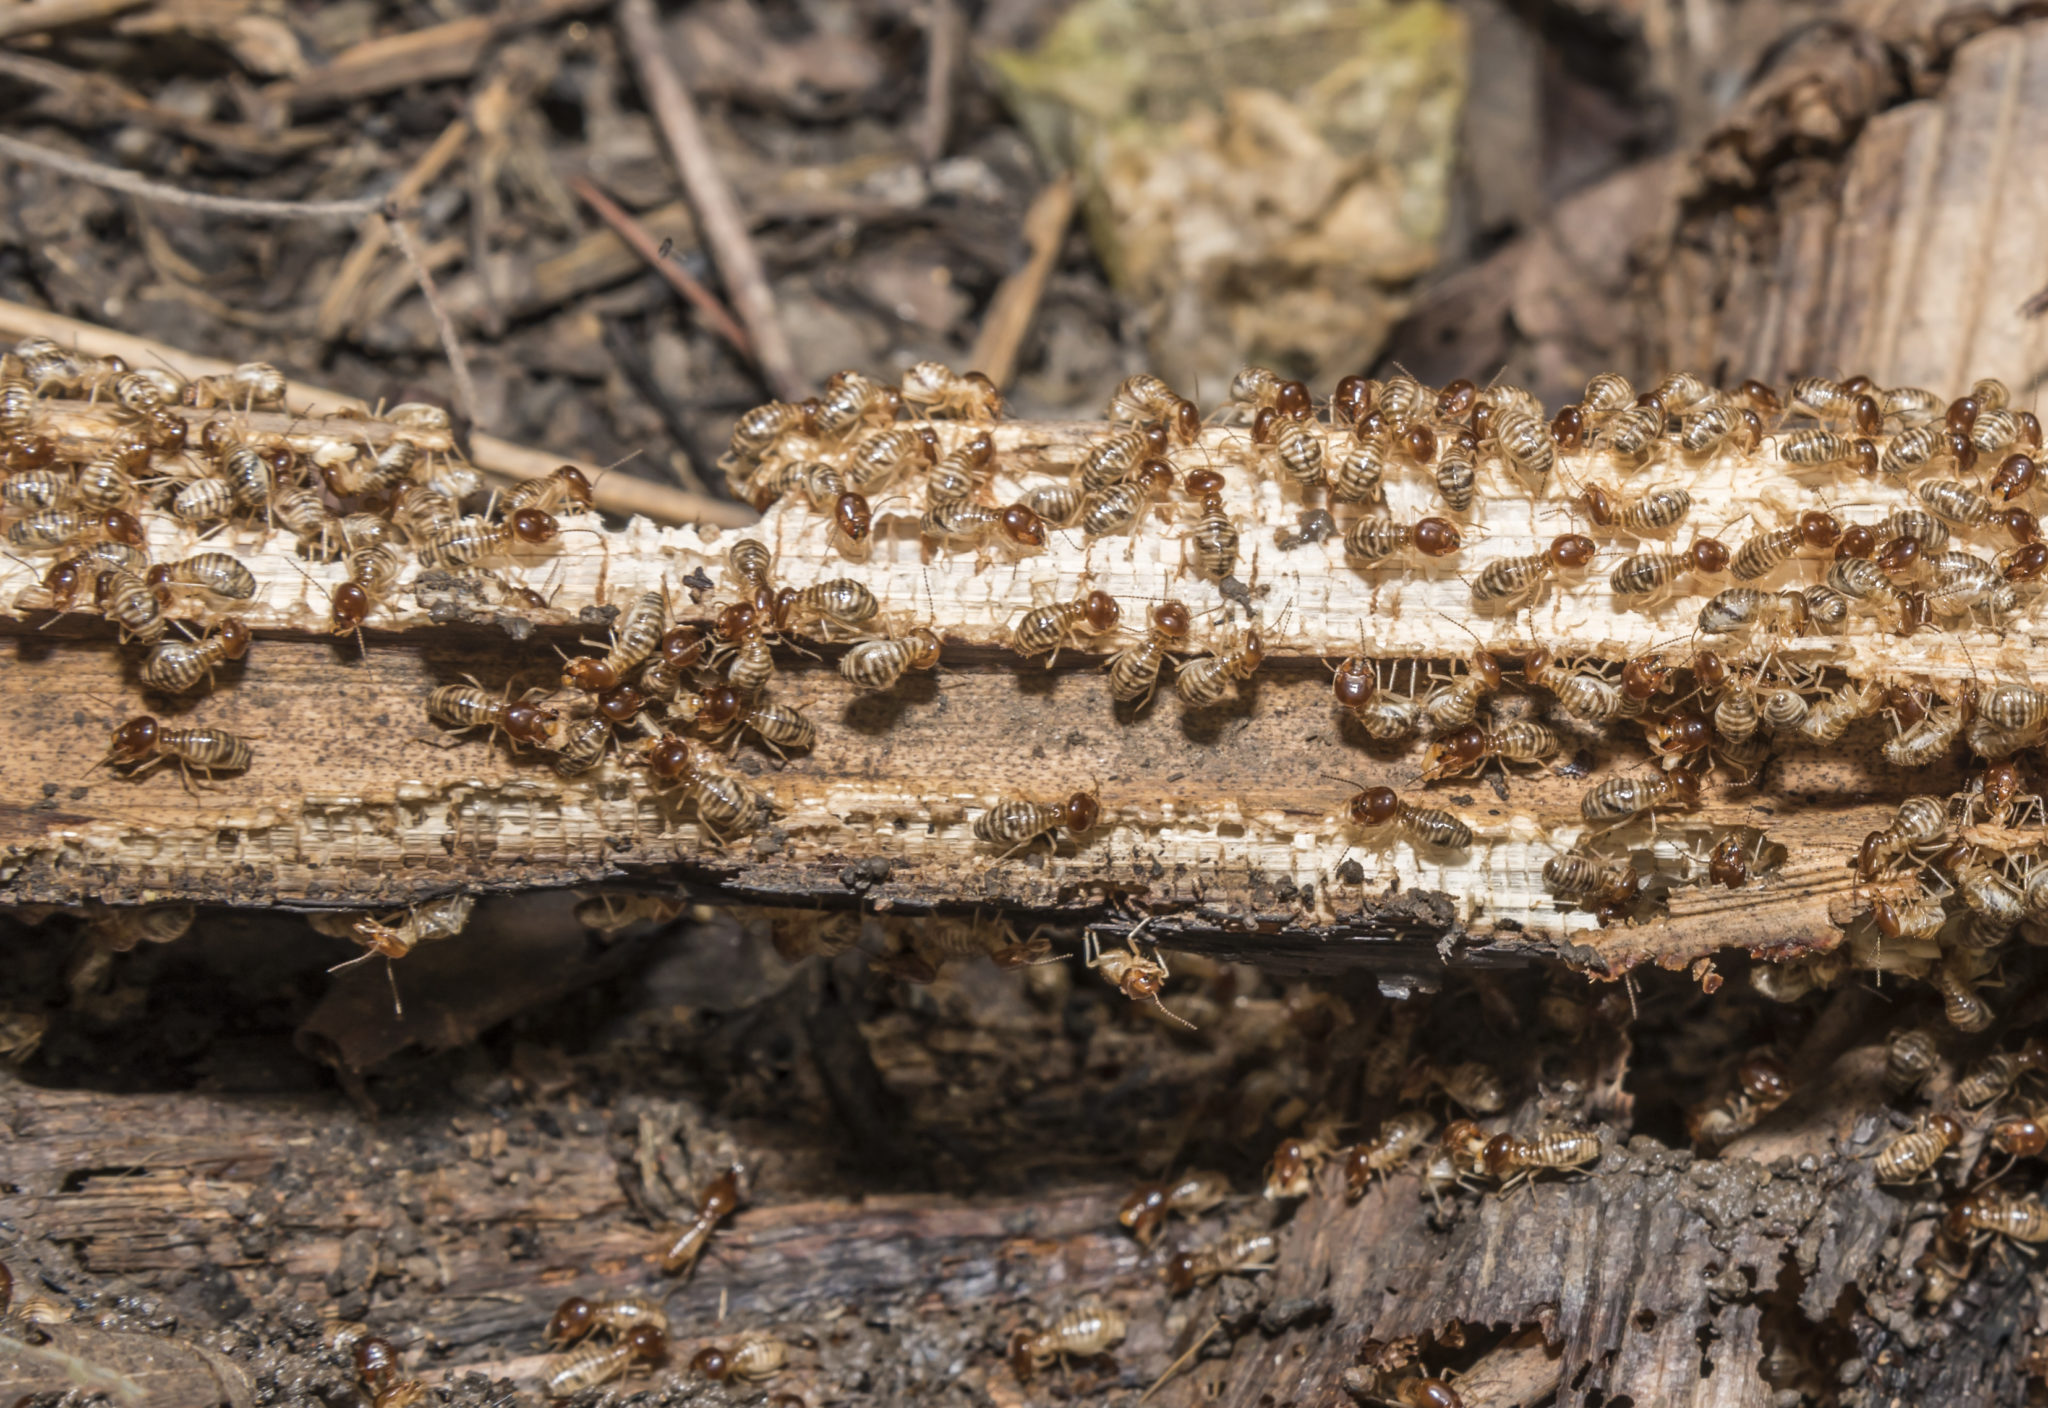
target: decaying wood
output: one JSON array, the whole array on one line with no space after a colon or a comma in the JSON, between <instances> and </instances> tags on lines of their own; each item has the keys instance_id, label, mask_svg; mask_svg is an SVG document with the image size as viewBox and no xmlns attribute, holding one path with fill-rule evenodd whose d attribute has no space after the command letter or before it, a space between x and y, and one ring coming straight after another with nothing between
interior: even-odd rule
<instances>
[{"instance_id":1,"label":"decaying wood","mask_svg":"<svg viewBox=\"0 0 2048 1408\"><path fill-rule=\"evenodd\" d=\"M500 573L552 597L551 611L517 608L487 582L426 572L368 620L367 649L321 639L340 564L300 561L284 534L235 544L263 586L238 612L259 646L190 716L260 737L257 766L191 798L170 769L142 784L88 773L120 717L164 706L121 684L117 644L83 618L14 620L22 654L0 774L23 803L9 812L4 894L25 903L175 898L340 906L396 903L451 889L571 884L626 874L676 874L734 895L852 898L880 907L970 903L1081 916L1132 907L1157 916L1159 933L1237 955L1355 955L1387 967L1430 969L1439 940L1493 956L1558 954L1611 973L1647 960L1682 967L1732 945L1785 955L1833 947L1859 913L1852 853L1907 794L1960 788L1951 768L1906 775L1873 757L1889 725L1874 718L1833 750L1783 745L1756 786L1711 786L1701 807L1631 841L1676 877L1669 920L1604 931L1545 892L1543 863L1588 835L1579 798L1598 779L1655 768L1627 731L1564 727L1570 765L1423 789L1418 751L1375 747L1330 706L1331 662L1358 653L1382 660L1387 677L1448 678L1472 644L1518 659L1537 647L1591 661L1687 654L1704 592L1682 591L1646 609L1617 609L1604 576L1625 546L1519 613L1475 615L1467 583L1490 558L1541 551L1563 524L1504 467L1488 464L1460 556L1427 566L1354 567L1336 540L1284 546L1302 509L1276 481L1250 473L1244 432L1214 428L1182 460L1232 467L1227 501L1245 541L1230 595L1184 566L1184 526L1155 516L1134 536L1085 541L1057 533L1045 553L1014 559L926 553L910 519L882 517L867 561L845 562L826 545L826 525L799 502L778 504L754 531L792 584L848 576L873 589L883 630L931 623L947 641L946 669L863 698L833 670L834 645L786 653L778 697L808 702L819 746L783 764L748 753L739 762L778 811L772 826L723 848L620 759L573 780L479 742L443 747L421 704L438 683L546 678L553 658L642 592L666 592L678 618L706 620L732 599L721 530L574 527L547 552ZM1126 602L1124 646L1150 600L1180 596L1202 621L1189 650L1217 649L1240 602L1262 622L1268 662L1235 702L1188 711L1167 687L1139 711L1113 707L1095 657L1067 651L1052 672L1007 653L1010 626L1029 606L1095 587ZM1855 616L1839 635L1723 641L1724 655L1885 681L2029 678L2038 673L2025 628L1970 624L1901 637L1874 616ZM1814 477L1776 460L1775 440L1756 458L1729 451L1698 465L1670 461L1634 481L1684 483L1696 497L1695 524L1735 541L1821 502L1848 519L1870 520L1911 501L1903 485ZM1001 796L1053 797L1099 787L1105 823L1079 845L1007 856L972 837L972 817ZM1350 788L1332 775L1450 807L1478 836L1468 852L1442 855L1361 835L1342 820ZM1099 426L1000 423L999 502L1075 462ZM1698 863L1715 836L1748 824L1791 855L1734 893L1700 889ZM49 415L72 456L116 428L118 412L53 402ZM349 454L360 429L257 421L251 434L287 432L303 453ZM1434 490L1408 477L1388 482L1389 513L1410 520L1435 510ZM39 604L31 566L5 564L0 599L22 613ZM153 556L171 561L199 545L173 523L154 522ZM1622 470L1593 454L1571 473L1614 482ZM1796 561L1759 583L1799 579Z\"/></svg>"}]
</instances>

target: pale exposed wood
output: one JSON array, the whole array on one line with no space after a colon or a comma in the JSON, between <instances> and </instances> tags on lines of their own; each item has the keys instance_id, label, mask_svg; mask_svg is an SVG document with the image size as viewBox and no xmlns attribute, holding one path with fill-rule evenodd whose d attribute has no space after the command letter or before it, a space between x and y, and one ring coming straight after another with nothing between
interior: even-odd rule
<instances>
[{"instance_id":1,"label":"pale exposed wood","mask_svg":"<svg viewBox=\"0 0 2048 1408\"><path fill-rule=\"evenodd\" d=\"M476 468L515 480L541 477L563 463L575 463L596 481L597 507L611 512L646 515L661 521L745 524L756 516L746 507L622 475L604 475L601 466L522 446L485 434L475 434L468 444ZM158 342L0 299L0 333L12 339L35 335L49 337L67 347L98 356L120 356L135 366L166 367L185 377L226 374L234 367L230 362L185 352ZM294 413L304 416L352 415L365 409L362 399L291 379L286 390L287 404Z\"/></svg>"}]
</instances>

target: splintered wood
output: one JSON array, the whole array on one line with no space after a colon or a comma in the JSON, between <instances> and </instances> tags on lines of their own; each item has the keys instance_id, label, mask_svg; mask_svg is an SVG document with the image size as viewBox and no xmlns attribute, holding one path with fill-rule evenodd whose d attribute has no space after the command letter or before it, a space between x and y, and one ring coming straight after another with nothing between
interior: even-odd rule
<instances>
[{"instance_id":1,"label":"splintered wood","mask_svg":"<svg viewBox=\"0 0 2048 1408\"><path fill-rule=\"evenodd\" d=\"M1555 420L1515 389L1348 381L1322 406L1296 384L1249 371L1205 423L1156 382L1133 378L1103 424L979 420L974 381L917 367L901 392L847 375L818 403L743 417L727 473L768 511L756 529L602 527L573 477L459 518L466 472L431 414L325 423L259 410L159 406L111 373L80 366L17 380L0 603L12 611L0 897L19 903L200 901L366 908L461 891L658 876L737 896L906 909L952 905L1136 921L1172 945L1305 965L1357 962L1405 972L1546 953L1610 975L1646 959L1682 967L1733 945L1797 963L1774 978L1792 990L1873 964L1970 996L2001 941L2031 932L2039 818L2028 752L2048 727L2048 697L2034 692L2037 422L1988 381L1961 398L1822 381L1721 393L1681 374L1644 397L1610 377ZM232 554L254 575L254 593L231 601L171 579L157 607L120 583L204 552ZM213 632L209 680L174 697L139 687L180 634ZM251 749L247 768L207 767L177 731L228 733ZM101 503L135 510L147 543L124 551ZM112 466L128 479L79 508L82 483ZM146 746L114 728L141 714L162 721ZM1937 799L1925 828L1900 813L1912 796ZM216 515L176 506L223 483ZM234 659L230 616L254 638Z\"/></svg>"}]
</instances>

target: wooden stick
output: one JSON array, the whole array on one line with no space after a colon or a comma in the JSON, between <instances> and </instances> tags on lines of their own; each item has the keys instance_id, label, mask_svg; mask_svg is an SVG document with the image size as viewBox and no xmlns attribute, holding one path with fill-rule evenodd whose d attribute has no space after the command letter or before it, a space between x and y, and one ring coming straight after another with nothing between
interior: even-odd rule
<instances>
[{"instance_id":1,"label":"wooden stick","mask_svg":"<svg viewBox=\"0 0 2048 1408\"><path fill-rule=\"evenodd\" d=\"M453 321L444 304L415 234L397 205L393 203L386 208L385 220L392 239L411 268L420 290L428 305L450 364L461 414L473 427L477 420L477 396L466 353Z\"/></svg>"},{"instance_id":2,"label":"wooden stick","mask_svg":"<svg viewBox=\"0 0 2048 1408\"><path fill-rule=\"evenodd\" d=\"M0 13L0 40L8 39L106 18L125 10L139 7L145 0L30 0Z\"/></svg>"},{"instance_id":3,"label":"wooden stick","mask_svg":"<svg viewBox=\"0 0 2048 1408\"><path fill-rule=\"evenodd\" d=\"M652 0L620 0L616 15L647 100L670 147L705 240L755 348L759 365L774 394L787 401L801 400L808 391L779 320L768 279L736 199L705 136L690 93L667 56Z\"/></svg>"},{"instance_id":4,"label":"wooden stick","mask_svg":"<svg viewBox=\"0 0 2048 1408\"><path fill-rule=\"evenodd\" d=\"M927 19L927 59L925 81L925 101L918 132L920 154L927 167L944 157L950 131L954 90L960 55L964 44L964 24L956 0L929 0Z\"/></svg>"},{"instance_id":5,"label":"wooden stick","mask_svg":"<svg viewBox=\"0 0 2048 1408\"><path fill-rule=\"evenodd\" d=\"M694 306L709 325L743 357L759 365L751 339L717 297L661 252L662 248L636 219L614 202L587 177L579 173L570 178L570 187L608 226Z\"/></svg>"},{"instance_id":6,"label":"wooden stick","mask_svg":"<svg viewBox=\"0 0 2048 1408\"><path fill-rule=\"evenodd\" d=\"M606 512L625 515L639 514L664 523L701 523L745 527L759 517L746 506L619 474L604 474L600 466L483 434L473 434L469 442L471 461L481 471L516 480L543 477L563 463L574 463L594 480L596 507ZM119 355L135 366L164 365L187 377L226 374L234 363L183 351L159 342L0 299L0 334L14 339L35 335L50 337L64 346L99 356ZM364 412L363 398L294 380L287 382L286 396L296 412L309 415Z\"/></svg>"},{"instance_id":7,"label":"wooden stick","mask_svg":"<svg viewBox=\"0 0 2048 1408\"><path fill-rule=\"evenodd\" d=\"M73 177L162 204L241 218L285 220L354 220L374 211L384 202L381 195L337 201L285 201L216 196L164 185L127 171L72 156L6 135L0 135L0 155L22 162L41 165Z\"/></svg>"},{"instance_id":8,"label":"wooden stick","mask_svg":"<svg viewBox=\"0 0 2048 1408\"><path fill-rule=\"evenodd\" d=\"M323 341L331 341L343 331L353 302L389 237L389 228L381 213L366 219L354 244L330 283L315 315L315 334ZM390 201L401 208L412 206L458 154L471 131L468 116L459 114L416 161L390 193Z\"/></svg>"},{"instance_id":9,"label":"wooden stick","mask_svg":"<svg viewBox=\"0 0 2048 1408\"><path fill-rule=\"evenodd\" d=\"M1065 174L1043 188L1034 199L1024 218L1024 234L1030 253L1024 265L1006 277L996 291L971 354L970 367L987 375L999 388L1007 386L1015 374L1017 357L1036 311L1074 211L1075 194L1072 176Z\"/></svg>"}]
</instances>

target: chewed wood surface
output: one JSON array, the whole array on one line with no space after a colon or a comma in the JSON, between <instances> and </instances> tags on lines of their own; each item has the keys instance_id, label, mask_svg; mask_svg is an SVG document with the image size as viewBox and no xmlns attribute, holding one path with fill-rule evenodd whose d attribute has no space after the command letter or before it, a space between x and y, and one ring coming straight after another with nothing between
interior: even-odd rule
<instances>
[{"instance_id":1,"label":"chewed wood surface","mask_svg":"<svg viewBox=\"0 0 2048 1408\"><path fill-rule=\"evenodd\" d=\"M732 893L1142 917L1172 941L1285 961L1350 935L1342 951L1396 967L1438 962L1437 939L1461 935L1472 957L1556 952L1609 973L1646 960L1682 966L1734 944L1786 958L1849 940L1848 959L1928 977L1948 961L1935 924L1879 933L1872 908L1949 890L1922 841L1859 874L1856 847L1911 795L1965 796L1968 702L2001 689L2026 706L2040 618L2027 547L2035 426L1982 386L1977 421L1932 395L1873 392L1866 424L1842 388L1723 393L1672 379L1665 434L1620 454L1620 410L1586 414L1578 431L1525 418L1555 467L1530 474L1467 423L1517 411L1517 393L1374 389L1391 420L1354 426L1341 402L1282 417L1246 398L1153 439L1174 484L1113 536L1044 525L1041 540L954 548L930 538L924 475L988 439L968 500L993 510L1078 478L1095 447L1138 422L1041 424L929 417L879 401L836 438L789 411L784 433L734 448L730 477L769 509L755 530L608 528L558 494L546 536L521 539L507 515L461 520L497 537L482 560L420 559L400 533L357 635L337 628L338 591L356 567L243 505L223 523L179 522L161 501L216 469L204 439L291 450L286 478L317 475L330 511L383 503L344 492L404 439L420 451L407 483L460 481L452 439L432 424L300 421L272 412L182 410L187 447L153 453L137 501L153 563L227 550L254 573L255 594L230 604L180 596L166 611L198 630L231 614L255 634L254 649L176 699L141 688L137 656L77 601L63 614L44 576L68 549L20 542L0 570L17 665L0 772L9 798L5 895L21 902L216 900L360 909L461 889L565 885L627 873L676 873ZM759 699L802 709L816 739L787 753L699 732L673 777L646 747L662 729L690 733L677 705L608 730L595 692L556 685L559 656L608 650L607 632L652 592L658 624L705 633L720 671L743 636L769 646L776 672ZM249 767L187 777L173 758L137 779L108 753L113 726L143 712L250 741ZM468 681L552 709L540 747L448 731L425 716L431 692ZM136 435L137 414L117 402L36 399L29 414L69 467ZM2016 802L2009 815L1963 808L1949 833L2018 894L2038 816ZM1025 612L1097 591L1117 601L1113 630L1069 635L1054 664L1011 650ZM749 598L836 580L866 588L874 613L837 625L732 616ZM1056 804L1080 792L1099 803L1099 823L1010 846L975 832L1002 800ZM929 446L868 485L866 538L847 542L832 511L869 438L886 431ZM936 672L899 658L887 689L857 689L838 667L865 640L924 631L942 643ZM1721 671L1803 715L1836 711L1840 727L1802 733L1798 716L1723 737ZM1198 708L1175 690L1188 661L1241 649L1254 629L1263 655ZM1155 687L1112 699L1154 611L1182 602L1192 629L1160 641ZM1363 519L1454 530L1455 552L1361 557ZM1540 725L1531 756L1451 758L1460 726ZM1202 514L1227 516L1240 538L1228 576L1202 572L1192 537ZM1822 523L1760 574L1715 569L1754 537ZM1757 588L1779 616L1729 631L1701 613L1730 588ZM1823 627L1800 605L1848 561L1868 588ZM1336 702L1346 671L1408 720L1392 736ZM1626 895L1570 892L1549 869L1565 857L1626 874ZM1462 433L1475 457L1471 504L1448 504L1435 472ZM1339 502L1340 461L1377 445L1386 462L1361 502ZM1432 844L1431 822L1366 823L1374 787L1470 843ZM1631 558L1684 552L1646 596L1623 592ZM1911 770L1884 754L1924 714L1920 732L1953 723ZM1485 601L1488 564L1528 559L1528 592ZM1671 489L1691 502L1631 529L1626 505ZM1940 554L1964 548L1989 577L1959 593ZM577 729L603 747L595 767L552 767ZM2048 723L2042 718L1978 744L1991 754L2020 753ZM1840 463L1796 463L1821 425L1841 434ZM766 549L759 593L732 564L736 543ZM1590 715L1561 693L1573 675L1613 707ZM1275 441L1320 450L1321 470L1290 466ZM1425 711L1462 688L1469 705L1448 723ZM1211 504L1188 492L1203 471L1221 476ZM1977 497L1930 498L1926 485L1950 480ZM741 801L707 817L705 787Z\"/></svg>"}]
</instances>

